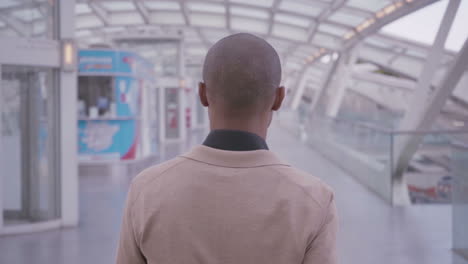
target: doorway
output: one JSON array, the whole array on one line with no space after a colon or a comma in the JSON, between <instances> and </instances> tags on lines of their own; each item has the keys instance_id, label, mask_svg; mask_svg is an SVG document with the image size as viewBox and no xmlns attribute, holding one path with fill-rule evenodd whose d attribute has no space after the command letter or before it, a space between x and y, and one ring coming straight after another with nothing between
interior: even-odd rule
<instances>
[{"instance_id":1,"label":"doorway","mask_svg":"<svg viewBox=\"0 0 468 264\"><path fill-rule=\"evenodd\" d=\"M0 112L1 116L0 125L0 161L2 170L0 174L0 185L2 194L0 207L4 226L10 226L58 219L60 215L60 197L59 193L60 181L58 174L58 148L56 140L58 136L57 127L58 114L56 110L58 106L57 99L58 99L56 73L52 68L6 65L1 65L0 102Z\"/></svg>"}]
</instances>

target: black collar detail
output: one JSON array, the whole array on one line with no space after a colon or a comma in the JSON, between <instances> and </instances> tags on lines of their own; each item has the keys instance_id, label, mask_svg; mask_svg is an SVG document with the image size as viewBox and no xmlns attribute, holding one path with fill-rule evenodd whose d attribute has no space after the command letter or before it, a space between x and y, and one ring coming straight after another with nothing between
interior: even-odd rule
<instances>
[{"instance_id":1,"label":"black collar detail","mask_svg":"<svg viewBox=\"0 0 468 264\"><path fill-rule=\"evenodd\" d=\"M232 151L243 151L264 150L268 150L268 146L265 140L261 137L256 134L244 131L238 130L223 130L212 130L207 137L203 143L203 145L214 148L223 150Z\"/></svg>"}]
</instances>

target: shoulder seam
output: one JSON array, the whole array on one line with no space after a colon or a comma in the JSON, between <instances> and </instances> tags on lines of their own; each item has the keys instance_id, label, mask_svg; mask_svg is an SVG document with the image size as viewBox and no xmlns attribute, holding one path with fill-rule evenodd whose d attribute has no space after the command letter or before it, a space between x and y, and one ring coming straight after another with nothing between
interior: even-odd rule
<instances>
[{"instance_id":1,"label":"shoulder seam","mask_svg":"<svg viewBox=\"0 0 468 264\"><path fill-rule=\"evenodd\" d=\"M324 212L323 215L324 215L318 229L317 233L310 241L306 249L306 253L307 252L311 249L312 245L316 239L323 231L323 227L324 227L329 216L329 210L330 206L334 199L334 194L332 193L326 207L323 207Z\"/></svg>"},{"instance_id":2,"label":"shoulder seam","mask_svg":"<svg viewBox=\"0 0 468 264\"><path fill-rule=\"evenodd\" d=\"M144 187L145 187L151 183L158 179L162 176L168 171L176 167L182 163L186 161L187 160L181 159L180 160L176 162L170 166L163 170L158 174L158 177L154 177L156 178L150 180ZM135 198L130 203L130 207L132 207L136 201L137 201L140 196L141 193L143 193L143 189L137 193ZM134 186L134 182L132 182L131 186Z\"/></svg>"},{"instance_id":3,"label":"shoulder seam","mask_svg":"<svg viewBox=\"0 0 468 264\"><path fill-rule=\"evenodd\" d=\"M310 198L322 209L325 207L317 200L317 199L312 196L306 191L304 187L301 186L296 184L291 184L293 183L289 182L291 185L295 185L296 187L300 189ZM282 176L287 177L285 174L270 167L269 169L270 169L276 173L277 174Z\"/></svg>"}]
</instances>

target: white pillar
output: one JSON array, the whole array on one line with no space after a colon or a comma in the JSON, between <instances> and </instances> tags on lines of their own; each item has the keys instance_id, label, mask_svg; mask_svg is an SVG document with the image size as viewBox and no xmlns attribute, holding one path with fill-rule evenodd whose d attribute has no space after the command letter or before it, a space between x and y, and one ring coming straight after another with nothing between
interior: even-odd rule
<instances>
[{"instance_id":1,"label":"white pillar","mask_svg":"<svg viewBox=\"0 0 468 264\"><path fill-rule=\"evenodd\" d=\"M296 111L300 103L302 97L305 91L306 84L308 73L311 67L307 66L301 72L301 73L297 82L296 83L295 91L291 104L291 109Z\"/></svg>"},{"instance_id":2,"label":"white pillar","mask_svg":"<svg viewBox=\"0 0 468 264\"><path fill-rule=\"evenodd\" d=\"M446 75L444 80L439 87L436 87L434 91L431 88L433 77L436 70L439 65L443 55L445 43L452 24L461 0L450 0L440 25L436 38L430 51L424 68L419 78L414 94L399 128L401 130L426 130L430 128L447 99L451 95L463 72L466 68L466 62L468 54L466 42L455 62L455 63ZM396 138L395 145L395 165L392 169L393 173L393 204L404 205L410 203L404 177L404 173L412 157L417 150L424 136L415 134L410 136L400 136Z\"/></svg>"},{"instance_id":3,"label":"white pillar","mask_svg":"<svg viewBox=\"0 0 468 264\"><path fill-rule=\"evenodd\" d=\"M339 56L332 64L329 68L327 72L326 77L324 80L321 84L317 92L317 95L314 96L313 101L311 105L311 111L312 113L316 113L321 110L319 110L319 105L321 104L326 104L322 101L324 101L326 97L325 98L326 91L330 85L330 84L334 77L338 66L340 62L341 59L342 61L342 56Z\"/></svg>"},{"instance_id":4,"label":"white pillar","mask_svg":"<svg viewBox=\"0 0 468 264\"><path fill-rule=\"evenodd\" d=\"M329 99L326 110L327 115L335 119L338 113L346 93L347 88L351 77L352 68L356 61L358 56L358 47L354 47L353 49L342 55L343 57L339 62L336 71L333 76L334 80L331 84L329 89L331 89Z\"/></svg>"},{"instance_id":5,"label":"white pillar","mask_svg":"<svg viewBox=\"0 0 468 264\"><path fill-rule=\"evenodd\" d=\"M59 86L60 92L59 103L60 115L59 120L60 128L60 160L61 194L61 215L63 226L77 226L79 217L78 212L78 176L77 153L77 75L76 71L70 72L59 71ZM74 39L75 7L75 0L59 0L59 10L57 19L59 27L59 39Z\"/></svg>"},{"instance_id":6,"label":"white pillar","mask_svg":"<svg viewBox=\"0 0 468 264\"><path fill-rule=\"evenodd\" d=\"M4 177L0 176L0 230L2 229L3 225L3 205L3 189L3 183ZM2 66L0 62L0 103L3 102L2 95ZM3 163L5 160L3 156L5 155L4 152L6 151L0 151L0 170L4 171L4 167ZM3 121L1 119L0 121L0 150L4 149L2 142L2 136L1 134L3 130L2 125ZM1 106L0 107L0 114L1 116L3 110Z\"/></svg>"}]
</instances>

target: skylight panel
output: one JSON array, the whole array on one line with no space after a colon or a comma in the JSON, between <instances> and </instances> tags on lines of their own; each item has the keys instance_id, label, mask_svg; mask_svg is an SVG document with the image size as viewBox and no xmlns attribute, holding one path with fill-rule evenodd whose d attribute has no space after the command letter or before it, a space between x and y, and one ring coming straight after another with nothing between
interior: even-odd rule
<instances>
[{"instance_id":1,"label":"skylight panel","mask_svg":"<svg viewBox=\"0 0 468 264\"><path fill-rule=\"evenodd\" d=\"M0 8L7 8L16 6L21 5L19 4L21 3L16 0L3 0L1 1L0 2Z\"/></svg>"},{"instance_id":2,"label":"skylight panel","mask_svg":"<svg viewBox=\"0 0 468 264\"><path fill-rule=\"evenodd\" d=\"M181 25L185 24L185 20L183 15L179 12L165 11L159 11L157 12L152 12L150 16L150 19L151 23L156 24L174 24Z\"/></svg>"},{"instance_id":3,"label":"skylight panel","mask_svg":"<svg viewBox=\"0 0 468 264\"><path fill-rule=\"evenodd\" d=\"M202 34L207 38L212 39L216 41L229 35L229 34L226 30L210 29L204 29L203 31L202 29Z\"/></svg>"},{"instance_id":4,"label":"skylight panel","mask_svg":"<svg viewBox=\"0 0 468 264\"><path fill-rule=\"evenodd\" d=\"M374 46L383 48L388 49L389 49L393 46L390 44L382 38L377 37L379 36L374 36L372 37L371 37L364 39L364 42Z\"/></svg>"},{"instance_id":5,"label":"skylight panel","mask_svg":"<svg viewBox=\"0 0 468 264\"><path fill-rule=\"evenodd\" d=\"M153 10L180 10L180 6L179 3L172 1L156 1L158 2L152 1L145 1L144 4L148 9Z\"/></svg>"},{"instance_id":6,"label":"skylight panel","mask_svg":"<svg viewBox=\"0 0 468 264\"><path fill-rule=\"evenodd\" d=\"M373 1L365 0L349 0L347 4L348 5L356 8L363 9L368 11L375 12L386 6L392 2L388 0L371 0Z\"/></svg>"},{"instance_id":7,"label":"skylight panel","mask_svg":"<svg viewBox=\"0 0 468 264\"><path fill-rule=\"evenodd\" d=\"M36 8L32 9L25 9L13 11L12 14L15 17L26 22L30 22L34 20L42 17L42 16L38 9Z\"/></svg>"},{"instance_id":8,"label":"skylight panel","mask_svg":"<svg viewBox=\"0 0 468 264\"><path fill-rule=\"evenodd\" d=\"M428 56L427 51L422 50L410 49L406 51L406 54L413 56L422 58L426 58Z\"/></svg>"},{"instance_id":9,"label":"skylight panel","mask_svg":"<svg viewBox=\"0 0 468 264\"><path fill-rule=\"evenodd\" d=\"M32 24L32 33L36 35L37 34L41 34L45 33L45 32L47 28L46 24L44 20L40 20L42 21L38 21Z\"/></svg>"},{"instance_id":10,"label":"skylight panel","mask_svg":"<svg viewBox=\"0 0 468 264\"><path fill-rule=\"evenodd\" d=\"M363 17L354 15L349 13L343 12L337 12L330 16L329 20L332 21L340 23L345 25L356 26L366 19Z\"/></svg>"},{"instance_id":11,"label":"skylight panel","mask_svg":"<svg viewBox=\"0 0 468 264\"><path fill-rule=\"evenodd\" d=\"M225 27L226 25L225 21L225 17L221 15L197 14L191 14L190 17L191 24L195 25L196 26L219 27Z\"/></svg>"},{"instance_id":12,"label":"skylight panel","mask_svg":"<svg viewBox=\"0 0 468 264\"><path fill-rule=\"evenodd\" d=\"M203 56L207 53L207 49L203 46L187 46L186 49L187 53L193 56Z\"/></svg>"},{"instance_id":13,"label":"skylight panel","mask_svg":"<svg viewBox=\"0 0 468 264\"><path fill-rule=\"evenodd\" d=\"M242 4L257 6L262 7L268 8L272 7L274 0L254 0L256 1L248 0L230 0L230 2Z\"/></svg>"},{"instance_id":14,"label":"skylight panel","mask_svg":"<svg viewBox=\"0 0 468 264\"><path fill-rule=\"evenodd\" d=\"M255 8L249 8L234 6L233 5L230 9L231 14L235 15L242 16L250 17L260 19L268 19L270 15L266 10Z\"/></svg>"},{"instance_id":15,"label":"skylight panel","mask_svg":"<svg viewBox=\"0 0 468 264\"><path fill-rule=\"evenodd\" d=\"M306 28L310 26L311 21L308 19L300 17L284 14L279 13L275 15L274 20L282 23Z\"/></svg>"},{"instance_id":16,"label":"skylight panel","mask_svg":"<svg viewBox=\"0 0 468 264\"><path fill-rule=\"evenodd\" d=\"M132 25L143 24L143 20L141 16L138 13L134 12L128 12L126 13L117 13L109 15L109 23L113 25Z\"/></svg>"},{"instance_id":17,"label":"skylight panel","mask_svg":"<svg viewBox=\"0 0 468 264\"><path fill-rule=\"evenodd\" d=\"M268 38L267 41L269 43L278 51L281 50L283 50L290 47L291 45L292 44L288 41L282 39L274 38Z\"/></svg>"},{"instance_id":18,"label":"skylight panel","mask_svg":"<svg viewBox=\"0 0 468 264\"><path fill-rule=\"evenodd\" d=\"M225 12L225 8L223 5L217 4L206 3L198 2L187 2L187 8L191 11L203 12L220 13L224 14Z\"/></svg>"},{"instance_id":19,"label":"skylight panel","mask_svg":"<svg viewBox=\"0 0 468 264\"><path fill-rule=\"evenodd\" d=\"M276 23L273 27L273 35L283 38L285 38L298 41L306 41L307 39L307 30L302 28L297 27L283 24Z\"/></svg>"},{"instance_id":20,"label":"skylight panel","mask_svg":"<svg viewBox=\"0 0 468 264\"><path fill-rule=\"evenodd\" d=\"M232 16L231 19L231 27L235 30L239 31L243 31L262 34L266 34L268 32L269 26L267 21L266 20L262 21L263 20L254 19L243 17Z\"/></svg>"},{"instance_id":21,"label":"skylight panel","mask_svg":"<svg viewBox=\"0 0 468 264\"><path fill-rule=\"evenodd\" d=\"M312 43L318 46L333 49L338 49L340 46L341 42L339 38L337 38L324 34L318 33L314 35L312 42Z\"/></svg>"},{"instance_id":22,"label":"skylight panel","mask_svg":"<svg viewBox=\"0 0 468 264\"><path fill-rule=\"evenodd\" d=\"M348 32L349 30L349 29L342 27L335 26L330 24L322 23L319 27L319 31L320 31L334 35L338 36L342 36Z\"/></svg>"},{"instance_id":23,"label":"skylight panel","mask_svg":"<svg viewBox=\"0 0 468 264\"><path fill-rule=\"evenodd\" d=\"M288 60L286 64L285 68L292 70L298 70L302 68L303 66L303 64L297 61L293 60Z\"/></svg>"},{"instance_id":24,"label":"skylight panel","mask_svg":"<svg viewBox=\"0 0 468 264\"><path fill-rule=\"evenodd\" d=\"M84 14L88 14L92 12L92 11L88 4L84 3L77 3L75 6L75 14L79 14L77 15Z\"/></svg>"},{"instance_id":25,"label":"skylight panel","mask_svg":"<svg viewBox=\"0 0 468 264\"><path fill-rule=\"evenodd\" d=\"M313 1L309 1L305 2L306 1L288 0L282 0L279 6L279 9L309 16L315 17L319 15L323 10L325 6L326 5L322 5L317 2Z\"/></svg>"},{"instance_id":26,"label":"skylight panel","mask_svg":"<svg viewBox=\"0 0 468 264\"><path fill-rule=\"evenodd\" d=\"M135 10L135 6L134 6L133 2L129 1L103 1L99 3L102 7L108 11L126 11Z\"/></svg>"},{"instance_id":27,"label":"skylight panel","mask_svg":"<svg viewBox=\"0 0 468 264\"><path fill-rule=\"evenodd\" d=\"M75 37L80 38L90 36L92 35L92 32L89 30L77 30L79 31L75 31Z\"/></svg>"},{"instance_id":28,"label":"skylight panel","mask_svg":"<svg viewBox=\"0 0 468 264\"><path fill-rule=\"evenodd\" d=\"M156 12L152 12L150 16L150 22L154 24L175 24L180 25L185 24L185 20L183 16L180 12L166 11L160 11Z\"/></svg>"},{"instance_id":29,"label":"skylight panel","mask_svg":"<svg viewBox=\"0 0 468 264\"><path fill-rule=\"evenodd\" d=\"M124 27L105 27L101 29L103 30L103 31L107 33L114 33L122 31L126 30L125 29Z\"/></svg>"},{"instance_id":30,"label":"skylight panel","mask_svg":"<svg viewBox=\"0 0 468 264\"><path fill-rule=\"evenodd\" d=\"M97 17L95 15L89 14L91 15L80 16L76 17L75 21L75 25L77 29L83 28L87 28L98 27L103 25L102 21Z\"/></svg>"}]
</instances>

